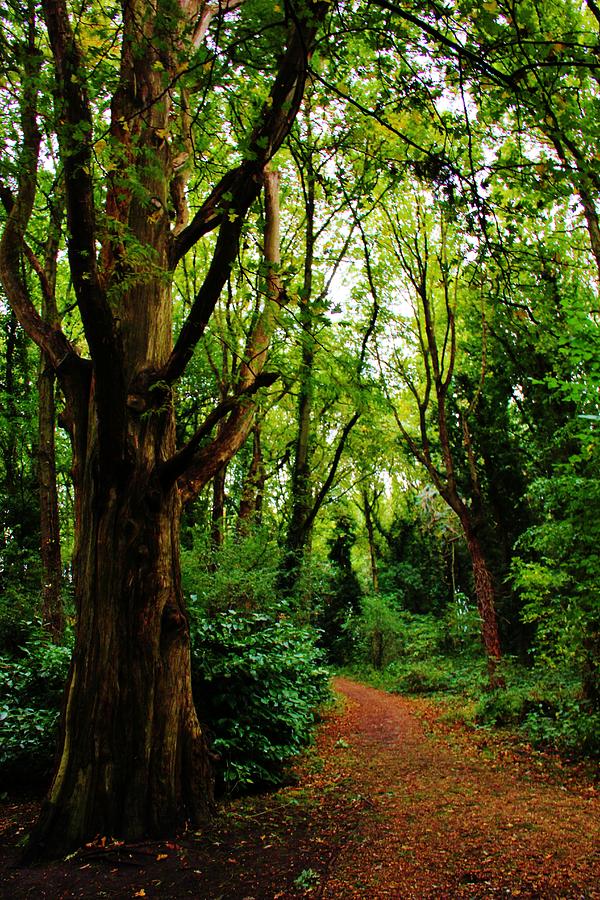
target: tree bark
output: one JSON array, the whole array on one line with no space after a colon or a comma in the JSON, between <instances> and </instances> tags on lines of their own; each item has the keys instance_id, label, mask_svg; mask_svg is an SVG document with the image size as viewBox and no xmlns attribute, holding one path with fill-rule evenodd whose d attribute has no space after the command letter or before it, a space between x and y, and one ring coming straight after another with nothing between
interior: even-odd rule
<instances>
[{"instance_id":1,"label":"tree bark","mask_svg":"<svg viewBox=\"0 0 600 900\"><path fill-rule=\"evenodd\" d=\"M155 474L156 457L174 446L173 411L168 409L145 422L138 416L129 420L137 448L135 464L118 484L97 470L97 437L93 436L80 469L84 474L80 495L82 503L74 557L75 591L78 617L76 642L67 692L59 765L47 800L30 844L36 855L57 855L98 835L126 837L129 841L148 833L165 833L187 820L200 825L212 810L212 783L207 748L194 708L191 685L189 629L181 591L179 569L179 527L181 504L176 487L162 491Z\"/></svg>"},{"instance_id":2,"label":"tree bark","mask_svg":"<svg viewBox=\"0 0 600 900\"><path fill-rule=\"evenodd\" d=\"M264 486L266 477L262 454L260 436L260 426L257 422L254 426L252 433L252 456L250 465L243 484L238 514L237 531L240 536L248 534L252 523L259 524L262 506Z\"/></svg>"},{"instance_id":3,"label":"tree bark","mask_svg":"<svg viewBox=\"0 0 600 900\"><path fill-rule=\"evenodd\" d=\"M488 564L480 541L469 522L463 521L463 529L471 560L478 611L481 619L481 630L482 640L487 658L490 689L502 686L503 680L498 673L498 665L501 660L502 655L497 624L496 607L496 592L493 576Z\"/></svg>"}]
</instances>

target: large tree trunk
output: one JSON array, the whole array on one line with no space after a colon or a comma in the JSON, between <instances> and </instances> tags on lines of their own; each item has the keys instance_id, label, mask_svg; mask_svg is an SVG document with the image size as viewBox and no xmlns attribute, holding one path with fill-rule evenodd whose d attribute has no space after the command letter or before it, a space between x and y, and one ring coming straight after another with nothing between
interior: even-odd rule
<instances>
[{"instance_id":1,"label":"large tree trunk","mask_svg":"<svg viewBox=\"0 0 600 900\"><path fill-rule=\"evenodd\" d=\"M85 462L75 560L78 627L67 697L59 765L46 805L32 839L36 853L55 855L100 835L134 839L148 833L164 833L187 820L200 824L211 810L212 789L207 750L192 699L188 621L182 599L179 571L179 524L181 507L177 488L162 490L152 475L157 457L173 450L173 416L168 410L151 421L133 423L138 451L134 466L116 483L97 470L94 440Z\"/></svg>"}]
</instances>

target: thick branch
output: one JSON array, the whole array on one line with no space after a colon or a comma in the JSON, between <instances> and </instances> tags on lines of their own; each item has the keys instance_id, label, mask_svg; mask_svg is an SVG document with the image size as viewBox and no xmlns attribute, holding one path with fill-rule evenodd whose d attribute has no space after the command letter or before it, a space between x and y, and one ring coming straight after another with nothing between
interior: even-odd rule
<instances>
[{"instance_id":1,"label":"thick branch","mask_svg":"<svg viewBox=\"0 0 600 900\"><path fill-rule=\"evenodd\" d=\"M247 401L260 387L271 385L278 376L262 372L275 322L275 311L281 303L282 289L278 272L280 259L279 179L277 174L267 169L265 173L265 224L264 247L265 263L267 270L264 291L264 306L248 338L244 359L240 367L236 398L227 399L216 408L186 447L166 465L171 467L167 477L172 481L180 478L180 489L184 502L194 497L229 460L245 441L252 426L254 417L254 404ZM230 419L219 428L218 434L208 447L198 449L202 440L214 426L231 410Z\"/></svg>"},{"instance_id":2,"label":"thick branch","mask_svg":"<svg viewBox=\"0 0 600 900\"><path fill-rule=\"evenodd\" d=\"M95 398L99 415L101 449L106 458L118 456L124 431L125 390L122 373L122 355L112 312L100 284L96 263L96 229L92 169L92 119L85 87L85 78L79 50L72 30L64 0L43 0L44 15L54 61L58 100L61 110L61 125L58 135L64 170L68 233L68 252L71 275L88 345L96 374Z\"/></svg>"},{"instance_id":3,"label":"thick branch","mask_svg":"<svg viewBox=\"0 0 600 900\"><path fill-rule=\"evenodd\" d=\"M222 400L209 415L186 444L175 454L161 466L158 472L159 478L164 487L176 482L196 460L198 449L204 439L208 437L216 425L230 413L236 413L243 407L248 407L247 400L261 388L270 386L279 378L278 373L264 373L258 377L246 388L242 392Z\"/></svg>"},{"instance_id":4,"label":"thick branch","mask_svg":"<svg viewBox=\"0 0 600 900\"><path fill-rule=\"evenodd\" d=\"M317 29L327 10L328 3L319 2L312 7L310 16L295 23L287 48L281 59L277 75L250 140L245 160L237 167L224 176L195 215L189 225L178 236L173 243L171 263L174 268L184 254L204 235L233 215L238 215L244 218L250 206L258 194L258 190L248 190L248 182L255 185L259 182L262 171L278 150L289 131L299 109L303 96L308 64L314 45ZM225 201L225 195L234 197L231 201Z\"/></svg>"}]
</instances>

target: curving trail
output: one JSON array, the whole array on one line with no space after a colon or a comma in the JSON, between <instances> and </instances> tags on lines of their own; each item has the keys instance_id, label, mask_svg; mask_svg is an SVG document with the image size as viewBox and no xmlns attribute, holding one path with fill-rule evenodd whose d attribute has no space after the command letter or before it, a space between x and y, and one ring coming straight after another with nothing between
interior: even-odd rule
<instances>
[{"instance_id":1,"label":"curving trail","mask_svg":"<svg viewBox=\"0 0 600 900\"><path fill-rule=\"evenodd\" d=\"M388 694L339 678L335 685L350 701L346 722L350 774L371 805L371 823L343 847L322 896L378 898L509 897L600 898L600 809L594 789L575 792L560 784L548 784L506 763L501 765L447 744L444 740L427 734L414 713L415 701Z\"/></svg>"}]
</instances>

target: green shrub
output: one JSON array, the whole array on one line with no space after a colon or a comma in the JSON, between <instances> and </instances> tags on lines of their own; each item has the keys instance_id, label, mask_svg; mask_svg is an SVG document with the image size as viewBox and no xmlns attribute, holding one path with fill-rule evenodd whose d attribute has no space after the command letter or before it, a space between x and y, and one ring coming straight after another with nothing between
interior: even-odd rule
<instances>
[{"instance_id":1,"label":"green shrub","mask_svg":"<svg viewBox=\"0 0 600 900\"><path fill-rule=\"evenodd\" d=\"M447 671L440 667L434 662L413 662L396 676L393 690L397 693L420 694L434 693L442 691L448 687L449 679Z\"/></svg>"},{"instance_id":2,"label":"green shrub","mask_svg":"<svg viewBox=\"0 0 600 900\"><path fill-rule=\"evenodd\" d=\"M192 629L194 686L203 720L214 740L213 749L220 755L219 776L229 789L263 783L276 783L281 777L286 759L298 752L310 737L318 706L328 695L328 672L323 668L320 652L315 649L315 632L307 627L300 627L291 620L266 614L227 611L214 620L205 616L196 617ZM49 776L54 759L58 718L71 655L71 647L51 645L36 629L15 656L0 656L0 783L4 786L26 778L27 782Z\"/></svg>"},{"instance_id":3,"label":"green shrub","mask_svg":"<svg viewBox=\"0 0 600 900\"><path fill-rule=\"evenodd\" d=\"M600 713L594 711L589 703L580 699L560 700L553 708L546 703L541 703L526 715L523 722L523 731L537 747L550 747L570 756L600 756Z\"/></svg>"},{"instance_id":4,"label":"green shrub","mask_svg":"<svg viewBox=\"0 0 600 900\"><path fill-rule=\"evenodd\" d=\"M361 603L361 614L355 625L358 646L360 650L361 657L379 670L383 668L403 650L404 634L404 623L400 614L389 597L379 594L363 596Z\"/></svg>"},{"instance_id":5,"label":"green shrub","mask_svg":"<svg viewBox=\"0 0 600 900\"><path fill-rule=\"evenodd\" d=\"M48 642L46 636L36 631L20 649L17 657L0 656L0 782L4 785L24 780L28 782L45 777L50 773L56 745L56 731L62 695L67 676L72 648L65 646L56 646Z\"/></svg>"},{"instance_id":6,"label":"green shrub","mask_svg":"<svg viewBox=\"0 0 600 900\"><path fill-rule=\"evenodd\" d=\"M3 701L0 704L0 784L3 789L10 785L35 782L49 776L56 747L56 739L59 710L20 708Z\"/></svg>"},{"instance_id":7,"label":"green shrub","mask_svg":"<svg viewBox=\"0 0 600 900\"><path fill-rule=\"evenodd\" d=\"M272 609L278 600L275 585L278 572L279 556L266 531L255 527L246 537L229 536L222 547L215 549L210 547L208 538L201 534L195 536L193 548L182 550L182 583L185 593L191 597L194 606L214 615L232 608L250 611Z\"/></svg>"},{"instance_id":8,"label":"green shrub","mask_svg":"<svg viewBox=\"0 0 600 900\"><path fill-rule=\"evenodd\" d=\"M194 689L200 715L212 736L212 748L220 757L218 768L221 781L230 792L250 785L280 783L286 760L299 752L310 736L318 706L329 696L328 673L322 664L322 656L315 646L315 633L310 627L300 627L292 619L261 613L250 613L230 610L216 618L201 616L195 620L192 631L192 657Z\"/></svg>"},{"instance_id":9,"label":"green shrub","mask_svg":"<svg viewBox=\"0 0 600 900\"><path fill-rule=\"evenodd\" d=\"M484 694L476 705L475 718L478 724L501 726L518 724L522 722L528 706L528 697L526 688L520 686L497 689Z\"/></svg>"},{"instance_id":10,"label":"green shrub","mask_svg":"<svg viewBox=\"0 0 600 900\"><path fill-rule=\"evenodd\" d=\"M358 662L367 663L379 670L396 660L426 660L439 653L446 641L444 621L430 614L413 614L399 607L397 599L392 595L377 594L365 596L361 602L361 615L354 621L355 641L358 652Z\"/></svg>"}]
</instances>

